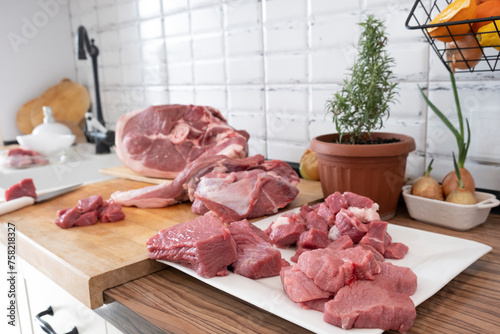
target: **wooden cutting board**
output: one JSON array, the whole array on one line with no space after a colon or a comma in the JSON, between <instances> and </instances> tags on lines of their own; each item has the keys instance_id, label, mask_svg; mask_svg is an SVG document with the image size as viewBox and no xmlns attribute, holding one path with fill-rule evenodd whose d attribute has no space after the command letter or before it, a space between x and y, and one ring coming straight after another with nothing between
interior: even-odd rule
<instances>
[{"instance_id":1,"label":"wooden cutting board","mask_svg":"<svg viewBox=\"0 0 500 334\"><path fill-rule=\"evenodd\" d=\"M89 110L91 102L89 93L84 86L69 79L65 78L55 85L47 89L42 95L27 102L18 110L16 117L16 123L20 131L25 134L31 133L35 127L43 122L43 106L48 106L52 107L54 117L56 121L67 121L77 126L84 119L85 113Z\"/></svg>"},{"instance_id":2,"label":"wooden cutting board","mask_svg":"<svg viewBox=\"0 0 500 334\"><path fill-rule=\"evenodd\" d=\"M107 181L86 185L72 192L53 200L37 204L0 217L0 227L7 228L8 222L14 226L17 232L17 249L20 256L91 309L97 308L103 305L103 291L107 289L160 270L166 266L148 258L146 243L148 239L163 228L192 219L197 216L191 212L190 202L160 209L143 209L132 207L123 207L126 217L123 221L112 223L98 223L92 226L62 229L54 224L57 210L75 206L78 200L93 195L100 195L107 200L113 192L119 190L123 191L140 188L151 184L123 179L113 179ZM319 182L302 180L298 187L300 192L296 199L285 209L290 209L323 197ZM0 241L6 245L5 233L1 232Z\"/></svg>"}]
</instances>

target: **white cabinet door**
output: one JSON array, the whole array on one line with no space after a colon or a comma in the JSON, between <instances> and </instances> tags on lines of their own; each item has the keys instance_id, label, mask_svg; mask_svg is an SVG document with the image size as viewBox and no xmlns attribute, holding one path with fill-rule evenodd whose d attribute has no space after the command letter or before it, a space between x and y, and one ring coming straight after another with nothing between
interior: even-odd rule
<instances>
[{"instance_id":1,"label":"white cabinet door","mask_svg":"<svg viewBox=\"0 0 500 334\"><path fill-rule=\"evenodd\" d=\"M51 305L53 312L53 316L47 315L40 317L50 325L56 333L66 333L72 330L76 326L79 334L92 334L107 333L106 324L105 320L83 304L36 269L24 261L22 261L22 265L25 278L34 333L39 334L46 334L41 328L38 322L35 318L37 314L48 309Z\"/></svg>"}]
</instances>

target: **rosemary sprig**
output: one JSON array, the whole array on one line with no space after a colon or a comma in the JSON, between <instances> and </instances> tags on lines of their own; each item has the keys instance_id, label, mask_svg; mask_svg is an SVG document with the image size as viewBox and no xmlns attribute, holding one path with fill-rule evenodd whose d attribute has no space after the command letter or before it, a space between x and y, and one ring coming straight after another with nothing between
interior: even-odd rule
<instances>
[{"instance_id":1,"label":"rosemary sprig","mask_svg":"<svg viewBox=\"0 0 500 334\"><path fill-rule=\"evenodd\" d=\"M358 47L358 56L352 67L348 69L352 75L344 79L343 86L326 104L327 112L331 112L333 116L333 122L339 135L339 143L344 135L350 134L350 142L355 143L363 140L366 133L371 138L371 132L383 127L384 120L390 116L389 104L395 101L397 83L391 82L394 78L391 68L395 60L389 56L385 49L387 39L385 35L384 22L371 14L365 21L359 24L364 28L360 36Z\"/></svg>"}]
</instances>

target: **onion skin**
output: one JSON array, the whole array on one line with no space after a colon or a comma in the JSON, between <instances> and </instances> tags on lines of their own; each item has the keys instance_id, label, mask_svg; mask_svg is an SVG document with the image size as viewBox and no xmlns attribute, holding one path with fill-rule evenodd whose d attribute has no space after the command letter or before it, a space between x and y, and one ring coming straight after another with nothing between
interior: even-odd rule
<instances>
[{"instance_id":1,"label":"onion skin","mask_svg":"<svg viewBox=\"0 0 500 334\"><path fill-rule=\"evenodd\" d=\"M468 34L457 40L446 43L446 58L449 63L449 66L453 73L455 73L455 69L461 69L466 70L474 68L478 64L482 57L482 51L481 47L478 43L475 36L472 34Z\"/></svg>"},{"instance_id":2,"label":"onion skin","mask_svg":"<svg viewBox=\"0 0 500 334\"><path fill-rule=\"evenodd\" d=\"M451 193L446 198L446 202L449 202L457 204L468 205L473 205L477 203L477 199L475 197L472 192L471 193L468 189L462 188L463 189L458 188Z\"/></svg>"},{"instance_id":3,"label":"onion skin","mask_svg":"<svg viewBox=\"0 0 500 334\"><path fill-rule=\"evenodd\" d=\"M444 178L442 182L442 190L445 198L447 198L451 193L459 188L458 183L458 179L455 171L451 171L451 172L447 174ZM475 190L475 183L473 178L471 174L468 170L464 168L460 168L460 172L463 184L465 189L467 189L470 193L474 194Z\"/></svg>"},{"instance_id":4,"label":"onion skin","mask_svg":"<svg viewBox=\"0 0 500 334\"><path fill-rule=\"evenodd\" d=\"M413 195L443 201L444 199L442 189L438 182L429 175L423 175L412 184L411 192Z\"/></svg>"},{"instance_id":5,"label":"onion skin","mask_svg":"<svg viewBox=\"0 0 500 334\"><path fill-rule=\"evenodd\" d=\"M316 152L309 150L311 149L306 149L306 150L301 158L299 166L299 171L303 179L318 181L320 180L318 163L317 158Z\"/></svg>"}]
</instances>

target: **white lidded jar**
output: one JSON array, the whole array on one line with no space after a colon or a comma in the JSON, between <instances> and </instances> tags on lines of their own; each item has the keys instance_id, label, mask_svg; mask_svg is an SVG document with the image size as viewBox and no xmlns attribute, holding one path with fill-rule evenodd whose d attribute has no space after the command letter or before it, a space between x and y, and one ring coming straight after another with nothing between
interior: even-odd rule
<instances>
[{"instance_id":1,"label":"white lidded jar","mask_svg":"<svg viewBox=\"0 0 500 334\"><path fill-rule=\"evenodd\" d=\"M49 106L43 106L43 112L44 116L43 123L35 127L31 134L36 135L42 133L61 134L65 135L68 134L72 134L72 132L68 127L63 124L56 122L54 117L52 108Z\"/></svg>"}]
</instances>

